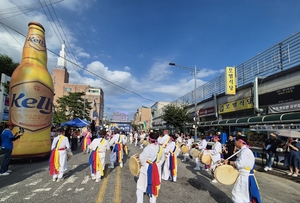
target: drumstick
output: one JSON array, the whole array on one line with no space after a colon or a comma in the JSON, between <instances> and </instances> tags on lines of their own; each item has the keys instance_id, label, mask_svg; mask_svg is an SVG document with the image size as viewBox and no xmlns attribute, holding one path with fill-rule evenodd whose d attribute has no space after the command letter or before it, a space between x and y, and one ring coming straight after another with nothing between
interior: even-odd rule
<instances>
[{"instance_id":1,"label":"drumstick","mask_svg":"<svg viewBox=\"0 0 300 203\"><path fill-rule=\"evenodd\" d=\"M234 156L242 151L243 150L240 150L238 151L226 159L224 160L228 160Z\"/></svg>"}]
</instances>

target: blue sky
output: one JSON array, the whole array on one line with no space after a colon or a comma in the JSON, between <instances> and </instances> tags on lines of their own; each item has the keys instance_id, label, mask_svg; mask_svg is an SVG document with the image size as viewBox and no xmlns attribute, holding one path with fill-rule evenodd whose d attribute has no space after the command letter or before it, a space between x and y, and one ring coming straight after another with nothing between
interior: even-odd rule
<instances>
[{"instance_id":1,"label":"blue sky","mask_svg":"<svg viewBox=\"0 0 300 203\"><path fill-rule=\"evenodd\" d=\"M300 0L187 0L96 0L83 1L79 0L29 0L25 1L13 0L1 0L0 17L0 22L26 35L28 22L33 21L40 22L46 29L47 48L59 54L62 41L66 40L67 52L67 57L82 67L118 85L137 94L132 94L123 90L68 63L67 67L70 74L70 82L75 84L79 82L103 88L105 96L105 112L109 119L114 111L127 111L131 120L138 107L145 106L151 107L155 101L173 101L194 89L194 80L189 71L167 65L171 62L192 68L196 66L200 71L196 78L198 86L215 78L223 73L225 67L238 65L249 59L300 30ZM25 37L0 25L0 53L11 56L17 62L21 62L21 53ZM57 56L48 52L48 69L51 74L57 62ZM57 4L49 5L50 1Z\"/></svg>"}]
</instances>

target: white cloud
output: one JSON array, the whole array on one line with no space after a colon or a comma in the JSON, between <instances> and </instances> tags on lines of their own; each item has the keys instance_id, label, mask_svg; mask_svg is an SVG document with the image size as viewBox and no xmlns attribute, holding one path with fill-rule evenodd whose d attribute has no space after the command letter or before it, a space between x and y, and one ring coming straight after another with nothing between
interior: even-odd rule
<instances>
[{"instance_id":1,"label":"white cloud","mask_svg":"<svg viewBox=\"0 0 300 203\"><path fill-rule=\"evenodd\" d=\"M158 82L156 81L161 81L167 79L172 73L171 69L170 71L170 66L169 66L167 61L161 60L154 62L154 64L153 65L149 71L148 76L148 80Z\"/></svg>"},{"instance_id":2,"label":"white cloud","mask_svg":"<svg viewBox=\"0 0 300 203\"><path fill-rule=\"evenodd\" d=\"M79 57L90 58L90 55L88 53L80 52L76 55Z\"/></svg>"},{"instance_id":3,"label":"white cloud","mask_svg":"<svg viewBox=\"0 0 300 203\"><path fill-rule=\"evenodd\" d=\"M125 66L124 70L126 71L130 71L130 67L126 66Z\"/></svg>"},{"instance_id":4,"label":"white cloud","mask_svg":"<svg viewBox=\"0 0 300 203\"><path fill-rule=\"evenodd\" d=\"M204 78L209 76L213 76L217 74L223 73L224 71L224 69L216 70L208 69L204 68L197 72L197 78Z\"/></svg>"}]
</instances>

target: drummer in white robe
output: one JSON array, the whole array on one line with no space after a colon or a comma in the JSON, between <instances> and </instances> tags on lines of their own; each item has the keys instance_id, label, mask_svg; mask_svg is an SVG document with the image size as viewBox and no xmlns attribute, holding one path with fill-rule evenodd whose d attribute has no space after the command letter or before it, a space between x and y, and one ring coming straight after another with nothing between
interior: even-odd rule
<instances>
[{"instance_id":1,"label":"drummer in white robe","mask_svg":"<svg viewBox=\"0 0 300 203\"><path fill-rule=\"evenodd\" d=\"M172 182L176 182L177 178L177 157L179 153L179 147L176 146L176 137L175 135L171 135L170 137L170 141L167 146L164 150L165 156L166 158L163 166L162 177L163 180L169 180L169 178ZM170 164L173 164L174 168L171 172L170 168ZM174 158L174 159L171 158L175 157Z\"/></svg>"},{"instance_id":2,"label":"drummer in white robe","mask_svg":"<svg viewBox=\"0 0 300 203\"><path fill-rule=\"evenodd\" d=\"M53 172L52 176L52 180L57 182L61 182L59 181L63 180L63 175L65 171L67 171L68 166L67 163L67 156L68 154L72 154L70 147L70 144L67 137L64 136L64 132L65 132L63 128L59 128L57 131L57 136L55 136L52 143L51 150L53 150L57 149L58 151L59 161L59 165L58 170L51 171L51 167L53 168L54 164L53 166L52 163L55 164L55 163L51 161L52 157L54 159L56 158L53 156L50 157L50 172L51 174Z\"/></svg>"},{"instance_id":3,"label":"drummer in white robe","mask_svg":"<svg viewBox=\"0 0 300 203\"><path fill-rule=\"evenodd\" d=\"M179 146L178 153L180 153L181 149L180 148L183 142L182 138L179 134L175 134L177 138L176 141L176 145Z\"/></svg>"},{"instance_id":4,"label":"drummer in white robe","mask_svg":"<svg viewBox=\"0 0 300 203\"><path fill-rule=\"evenodd\" d=\"M206 149L207 145L206 136L203 134L201 134L200 138L200 142L198 143L197 144L196 148L201 152ZM204 166L200 166L202 165L200 162L199 158L197 158L199 157L195 158L196 168L195 166L194 170L201 170L201 167L204 171L205 167L205 164Z\"/></svg>"},{"instance_id":5,"label":"drummer in white robe","mask_svg":"<svg viewBox=\"0 0 300 203\"><path fill-rule=\"evenodd\" d=\"M134 138L135 146L137 146L138 142L138 136L139 138L137 131L134 131Z\"/></svg>"},{"instance_id":6,"label":"drummer in white robe","mask_svg":"<svg viewBox=\"0 0 300 203\"><path fill-rule=\"evenodd\" d=\"M150 203L155 203L158 195L158 192L161 180L161 166L163 162L164 158L163 155L164 155L162 146L158 145L157 140L158 136L160 135L156 132L151 132L149 135L149 145L146 146L143 150L143 152L139 155L139 159L141 166L139 177L137 181L137 189L136 193L137 199L137 203L143 203L143 198L145 191L150 197ZM148 170L152 170L152 177L157 177L153 179L148 181ZM149 188L147 187L149 182L151 180L157 190L153 191L153 187ZM155 164L156 166L153 165Z\"/></svg>"},{"instance_id":7,"label":"drummer in white robe","mask_svg":"<svg viewBox=\"0 0 300 203\"><path fill-rule=\"evenodd\" d=\"M210 166L210 170L211 168L212 175L214 175L214 171L218 163L221 159L222 147L221 143L219 142L220 138L217 136L215 136L213 137L214 145L213 145L211 150L208 150L211 155L212 160L212 164ZM217 180L215 179L212 180L213 183L217 183Z\"/></svg>"},{"instance_id":8,"label":"drummer in white robe","mask_svg":"<svg viewBox=\"0 0 300 203\"><path fill-rule=\"evenodd\" d=\"M123 145L125 145L127 139L125 135L120 135L119 133L119 129L116 129L115 128L113 137L110 139L109 144L111 148L110 160L111 164L108 168L114 168L114 162L118 162L120 167L122 168L123 167ZM120 147L120 151L116 152L116 145L117 145L120 144L122 145L122 147ZM120 160L117 160L118 159Z\"/></svg>"},{"instance_id":9,"label":"drummer in white robe","mask_svg":"<svg viewBox=\"0 0 300 203\"><path fill-rule=\"evenodd\" d=\"M188 149L189 152L192 146L192 140L190 135L187 135L187 140L185 141L185 145L189 147L189 151ZM184 155L183 153L183 157L182 161L185 162L188 156L189 158L190 156L190 154L189 153L185 153Z\"/></svg>"},{"instance_id":10,"label":"drummer in white robe","mask_svg":"<svg viewBox=\"0 0 300 203\"><path fill-rule=\"evenodd\" d=\"M254 169L255 159L253 153L247 146L244 140L240 139L239 139L235 142L235 146L241 150L238 157L236 161L232 161L224 160L225 165L226 164L228 163L233 166L238 170L239 170L239 175L236 181L232 191L232 199L234 203L246 202L250 202L249 185L249 180L250 170Z\"/></svg>"},{"instance_id":11,"label":"drummer in white robe","mask_svg":"<svg viewBox=\"0 0 300 203\"><path fill-rule=\"evenodd\" d=\"M144 147L143 143L146 137L146 135L144 131L142 131L139 137L140 139L140 144L141 142L140 147L140 149L143 149Z\"/></svg>"},{"instance_id":12,"label":"drummer in white robe","mask_svg":"<svg viewBox=\"0 0 300 203\"><path fill-rule=\"evenodd\" d=\"M158 138L158 143L164 147L162 148L166 148L167 144L168 145L170 138L168 130L164 130L163 132L163 136Z\"/></svg>"},{"instance_id":13,"label":"drummer in white robe","mask_svg":"<svg viewBox=\"0 0 300 203\"><path fill-rule=\"evenodd\" d=\"M96 180L96 182L100 182L102 176L104 175L105 163L106 150L109 150L110 148L108 141L105 138L106 133L105 130L102 130L98 132L100 138L95 138L89 146L89 147L92 152L90 156L93 156L93 153L98 153L98 155L96 157L100 160L96 160L99 161L101 163L101 167L99 167L99 170L94 170L93 165L94 162L91 159L93 157L90 157L90 163L91 174L92 180Z\"/></svg>"}]
</instances>

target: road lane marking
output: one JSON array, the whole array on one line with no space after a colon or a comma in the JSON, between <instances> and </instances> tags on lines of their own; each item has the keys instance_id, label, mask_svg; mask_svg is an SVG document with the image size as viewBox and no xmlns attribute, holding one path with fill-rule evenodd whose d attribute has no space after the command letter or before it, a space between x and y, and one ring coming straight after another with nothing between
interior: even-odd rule
<instances>
[{"instance_id":1,"label":"road lane marking","mask_svg":"<svg viewBox=\"0 0 300 203\"><path fill-rule=\"evenodd\" d=\"M51 191L50 190L52 189L50 188L40 188L35 190L31 191L36 193L37 192Z\"/></svg>"},{"instance_id":2,"label":"road lane marking","mask_svg":"<svg viewBox=\"0 0 300 203\"><path fill-rule=\"evenodd\" d=\"M36 185L43 180L41 179L39 179L37 180L25 185L26 186L31 186Z\"/></svg>"},{"instance_id":3,"label":"road lane marking","mask_svg":"<svg viewBox=\"0 0 300 203\"><path fill-rule=\"evenodd\" d=\"M113 202L117 203L121 203L121 176L120 178L121 174L121 167L117 167L117 176L115 188L115 201Z\"/></svg>"},{"instance_id":4,"label":"road lane marking","mask_svg":"<svg viewBox=\"0 0 300 203\"><path fill-rule=\"evenodd\" d=\"M104 173L105 175L104 174L104 179L100 182L102 182L102 184L99 190L97 200L96 198L96 203L102 203L104 198L105 193L108 181L109 176L107 175L109 174L111 169L109 168L108 167Z\"/></svg>"},{"instance_id":5,"label":"road lane marking","mask_svg":"<svg viewBox=\"0 0 300 203\"><path fill-rule=\"evenodd\" d=\"M61 184L53 193L52 196L58 196L61 191L62 193L62 189L66 184L70 183L74 183L75 181L78 177L76 177L73 175L71 175L68 179Z\"/></svg>"},{"instance_id":6,"label":"road lane marking","mask_svg":"<svg viewBox=\"0 0 300 203\"><path fill-rule=\"evenodd\" d=\"M89 175L87 175L83 178L85 179L80 183L83 184L87 184L87 183L90 179Z\"/></svg>"},{"instance_id":7,"label":"road lane marking","mask_svg":"<svg viewBox=\"0 0 300 203\"><path fill-rule=\"evenodd\" d=\"M18 192L12 192L12 193L4 197L1 197L0 202L4 202L5 201L11 197L16 194L18 194Z\"/></svg>"},{"instance_id":8,"label":"road lane marking","mask_svg":"<svg viewBox=\"0 0 300 203\"><path fill-rule=\"evenodd\" d=\"M37 194L35 193L33 193L29 195L24 198L25 200L29 200L30 199Z\"/></svg>"},{"instance_id":9,"label":"road lane marking","mask_svg":"<svg viewBox=\"0 0 300 203\"><path fill-rule=\"evenodd\" d=\"M84 188L76 188L74 192L75 193L76 193L80 192L84 190Z\"/></svg>"}]
</instances>

